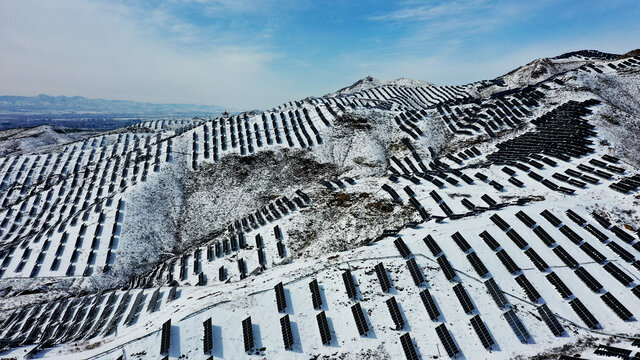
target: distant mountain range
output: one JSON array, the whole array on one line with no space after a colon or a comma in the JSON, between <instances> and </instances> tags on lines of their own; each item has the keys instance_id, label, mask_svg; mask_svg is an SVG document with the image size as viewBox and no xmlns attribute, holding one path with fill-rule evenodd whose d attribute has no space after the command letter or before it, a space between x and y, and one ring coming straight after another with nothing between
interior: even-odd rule
<instances>
[{"instance_id":1,"label":"distant mountain range","mask_svg":"<svg viewBox=\"0 0 640 360\"><path fill-rule=\"evenodd\" d=\"M16 96L0 96L0 115L26 115L45 114L49 115L64 114L93 114L100 115L111 114L154 115L168 116L173 115L188 115L192 116L224 112L225 108L213 105L185 104L158 104L125 100L92 99L79 96L68 97L64 96L51 96L42 94L34 97Z\"/></svg>"}]
</instances>

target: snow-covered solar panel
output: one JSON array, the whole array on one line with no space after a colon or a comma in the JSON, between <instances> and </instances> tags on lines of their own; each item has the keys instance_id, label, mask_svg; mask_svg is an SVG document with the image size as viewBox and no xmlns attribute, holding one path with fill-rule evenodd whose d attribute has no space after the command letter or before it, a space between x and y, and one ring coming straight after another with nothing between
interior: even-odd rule
<instances>
[{"instance_id":1,"label":"snow-covered solar panel","mask_svg":"<svg viewBox=\"0 0 640 360\"><path fill-rule=\"evenodd\" d=\"M453 288L454 292L460 303L465 313L472 313L475 309L475 307L464 287L462 284L458 283Z\"/></svg>"},{"instance_id":2,"label":"snow-covered solar panel","mask_svg":"<svg viewBox=\"0 0 640 360\"><path fill-rule=\"evenodd\" d=\"M407 359L408 360L418 360L419 358L412 340L409 334L410 333L406 333L401 336L400 337L400 342L404 352Z\"/></svg>"},{"instance_id":3,"label":"snow-covered solar panel","mask_svg":"<svg viewBox=\"0 0 640 360\"><path fill-rule=\"evenodd\" d=\"M573 295L572 291L567 287L565 283L561 280L555 272L552 272L547 275L546 276L547 280L555 287L558 292L563 298L567 298Z\"/></svg>"},{"instance_id":4,"label":"snow-covered solar panel","mask_svg":"<svg viewBox=\"0 0 640 360\"><path fill-rule=\"evenodd\" d=\"M383 292L387 292L391 287L391 284L388 275L384 266L382 263L378 263L375 267L376 274L380 283Z\"/></svg>"},{"instance_id":5,"label":"snow-covered solar panel","mask_svg":"<svg viewBox=\"0 0 640 360\"><path fill-rule=\"evenodd\" d=\"M510 326L518 338L522 343L528 343L531 338L531 336L528 332L524 325L515 313L513 309L511 309L504 313L504 316Z\"/></svg>"},{"instance_id":6,"label":"snow-covered solar panel","mask_svg":"<svg viewBox=\"0 0 640 360\"><path fill-rule=\"evenodd\" d=\"M401 237L399 237L394 240L394 244L400 253L403 258L406 258L411 255L411 252L404 241Z\"/></svg>"},{"instance_id":7,"label":"snow-covered solar panel","mask_svg":"<svg viewBox=\"0 0 640 360\"><path fill-rule=\"evenodd\" d=\"M557 319L554 313L550 310L546 304L537 307L538 312L543 320L555 336L562 336L565 331L564 329Z\"/></svg>"},{"instance_id":8,"label":"snow-covered solar panel","mask_svg":"<svg viewBox=\"0 0 640 360\"><path fill-rule=\"evenodd\" d=\"M590 289L594 292L598 293L602 289L602 285L583 267L579 267L579 268L574 271L574 272L585 284Z\"/></svg>"},{"instance_id":9,"label":"snow-covered solar panel","mask_svg":"<svg viewBox=\"0 0 640 360\"><path fill-rule=\"evenodd\" d=\"M436 332L440 340L445 348L446 353L447 352L448 356L452 358L456 356L460 351L450 334L445 324L441 324L435 328Z\"/></svg>"},{"instance_id":10,"label":"snow-covered solar panel","mask_svg":"<svg viewBox=\"0 0 640 360\"><path fill-rule=\"evenodd\" d=\"M505 296L493 277L484 282L490 295L499 308L501 309L505 308L508 302Z\"/></svg>"},{"instance_id":11,"label":"snow-covered solar panel","mask_svg":"<svg viewBox=\"0 0 640 360\"><path fill-rule=\"evenodd\" d=\"M396 327L396 330L400 330L403 329L405 324L404 319L401 313L395 297L392 297L387 300L386 299L386 304L392 319Z\"/></svg>"},{"instance_id":12,"label":"snow-covered solar panel","mask_svg":"<svg viewBox=\"0 0 640 360\"><path fill-rule=\"evenodd\" d=\"M251 317L246 317L242 322L242 328L244 348L245 352L251 351L254 347L254 335L253 333Z\"/></svg>"},{"instance_id":13,"label":"snow-covered solar panel","mask_svg":"<svg viewBox=\"0 0 640 360\"><path fill-rule=\"evenodd\" d=\"M326 345L330 343L332 338L331 333L329 329L328 322L326 317L326 313L323 311L316 315L316 317L317 321L322 343Z\"/></svg>"},{"instance_id":14,"label":"snow-covered solar panel","mask_svg":"<svg viewBox=\"0 0 640 360\"><path fill-rule=\"evenodd\" d=\"M440 315L440 313L435 302L427 289L424 289L424 290L420 292L420 296L423 303L426 309L431 320L436 320Z\"/></svg>"},{"instance_id":15,"label":"snow-covered solar panel","mask_svg":"<svg viewBox=\"0 0 640 360\"><path fill-rule=\"evenodd\" d=\"M369 327L363 314L363 311L360 304L361 303L357 303L351 307L351 310L357 327L358 331L361 336L366 334L369 330Z\"/></svg>"},{"instance_id":16,"label":"snow-covered solar panel","mask_svg":"<svg viewBox=\"0 0 640 360\"><path fill-rule=\"evenodd\" d=\"M479 234L479 235L492 250L496 252L500 245L486 230Z\"/></svg>"},{"instance_id":17,"label":"snow-covered solar panel","mask_svg":"<svg viewBox=\"0 0 640 360\"><path fill-rule=\"evenodd\" d=\"M447 279L447 280L451 281L456 278L456 274L453 268L444 254L437 258L437 261L444 274Z\"/></svg>"},{"instance_id":18,"label":"snow-covered solar panel","mask_svg":"<svg viewBox=\"0 0 640 360\"><path fill-rule=\"evenodd\" d=\"M427 235L423 240L433 255L434 256L435 256L439 255L442 251L438 244L435 241L431 235Z\"/></svg>"},{"instance_id":19,"label":"snow-covered solar panel","mask_svg":"<svg viewBox=\"0 0 640 360\"><path fill-rule=\"evenodd\" d=\"M480 277L484 277L488 274L488 270L487 269L480 259L476 253L477 252L472 252L467 255L467 258L476 272L477 272Z\"/></svg>"},{"instance_id":20,"label":"snow-covered solar panel","mask_svg":"<svg viewBox=\"0 0 640 360\"><path fill-rule=\"evenodd\" d=\"M599 323L597 319L592 315L584 305L578 298L575 298L569 302L572 308L580 318L589 328L593 329L597 328Z\"/></svg>"},{"instance_id":21,"label":"snow-covered solar panel","mask_svg":"<svg viewBox=\"0 0 640 360\"><path fill-rule=\"evenodd\" d=\"M606 294L601 295L601 298L610 309L620 318L625 321L629 321L633 316L633 314L613 295L609 292L604 293Z\"/></svg>"},{"instance_id":22,"label":"snow-covered solar panel","mask_svg":"<svg viewBox=\"0 0 640 360\"><path fill-rule=\"evenodd\" d=\"M276 298L277 308L278 312L281 312L285 310L287 306L286 298L284 292L283 283L279 282L274 288Z\"/></svg>"},{"instance_id":23,"label":"snow-covered solar panel","mask_svg":"<svg viewBox=\"0 0 640 360\"><path fill-rule=\"evenodd\" d=\"M322 299L319 288L318 283L316 278L309 283L309 287L311 294L313 308L316 309L320 308L322 305Z\"/></svg>"},{"instance_id":24,"label":"snow-covered solar panel","mask_svg":"<svg viewBox=\"0 0 640 360\"><path fill-rule=\"evenodd\" d=\"M290 323L289 315L288 314L280 318L280 323L284 346L285 349L290 349L292 346L294 342Z\"/></svg>"},{"instance_id":25,"label":"snow-covered solar panel","mask_svg":"<svg viewBox=\"0 0 640 360\"><path fill-rule=\"evenodd\" d=\"M467 251L471 249L471 247L469 244L459 232L457 232L451 235L451 236L455 242L461 250L462 251L466 253Z\"/></svg>"},{"instance_id":26,"label":"snow-covered solar panel","mask_svg":"<svg viewBox=\"0 0 640 360\"><path fill-rule=\"evenodd\" d=\"M539 293L531 283L525 276L524 274L521 274L515 278L516 281L521 287L525 292L527 296L532 302L537 303L540 298L541 297Z\"/></svg>"},{"instance_id":27,"label":"snow-covered solar panel","mask_svg":"<svg viewBox=\"0 0 640 360\"><path fill-rule=\"evenodd\" d=\"M479 315L475 315L475 316L471 318L470 322L474 330L478 336L483 346L487 349L492 348L495 343L487 328Z\"/></svg>"},{"instance_id":28,"label":"snow-covered solar panel","mask_svg":"<svg viewBox=\"0 0 640 360\"><path fill-rule=\"evenodd\" d=\"M356 298L357 294L352 274L351 274L350 270L346 270L342 275L343 280L347 294L349 299L353 299Z\"/></svg>"},{"instance_id":29,"label":"snow-covered solar panel","mask_svg":"<svg viewBox=\"0 0 640 360\"><path fill-rule=\"evenodd\" d=\"M416 261L415 258L410 258L406 263L409 270L411 276L416 286L420 286L425 280L423 276L419 266Z\"/></svg>"}]
</instances>

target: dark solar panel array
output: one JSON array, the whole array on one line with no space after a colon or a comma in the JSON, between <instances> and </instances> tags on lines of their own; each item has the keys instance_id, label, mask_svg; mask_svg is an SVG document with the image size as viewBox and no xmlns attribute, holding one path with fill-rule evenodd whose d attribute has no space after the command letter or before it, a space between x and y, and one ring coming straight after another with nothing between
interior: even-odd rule
<instances>
[{"instance_id":1,"label":"dark solar panel array","mask_svg":"<svg viewBox=\"0 0 640 360\"><path fill-rule=\"evenodd\" d=\"M492 250L495 251L500 247L500 244L486 231L481 232L479 235Z\"/></svg>"},{"instance_id":2,"label":"dark solar panel array","mask_svg":"<svg viewBox=\"0 0 640 360\"><path fill-rule=\"evenodd\" d=\"M612 240L607 245L610 249L620 256L624 261L630 262L634 260L634 256L622 247L619 244Z\"/></svg>"},{"instance_id":3,"label":"dark solar panel array","mask_svg":"<svg viewBox=\"0 0 640 360\"><path fill-rule=\"evenodd\" d=\"M378 263L375 267L376 274L380 283L383 292L387 292L391 287L391 284L388 275L384 266L382 263Z\"/></svg>"},{"instance_id":4,"label":"dark solar panel array","mask_svg":"<svg viewBox=\"0 0 640 360\"><path fill-rule=\"evenodd\" d=\"M529 248L524 252L529 258L536 267L539 270L544 272L545 271L549 268L548 264L537 254L533 248Z\"/></svg>"},{"instance_id":5,"label":"dark solar panel array","mask_svg":"<svg viewBox=\"0 0 640 360\"><path fill-rule=\"evenodd\" d=\"M285 349L290 349L292 346L294 342L290 323L289 315L288 314L280 318L281 331L283 337L283 341Z\"/></svg>"},{"instance_id":6,"label":"dark solar panel array","mask_svg":"<svg viewBox=\"0 0 640 360\"><path fill-rule=\"evenodd\" d=\"M578 262L561 246L559 245L554 248L553 247L553 251L569 268L574 269L578 266Z\"/></svg>"},{"instance_id":7,"label":"dark solar panel array","mask_svg":"<svg viewBox=\"0 0 640 360\"><path fill-rule=\"evenodd\" d=\"M251 317L248 317L242 321L242 327L244 347L245 352L252 350L254 347L254 335L253 333Z\"/></svg>"},{"instance_id":8,"label":"dark solar panel array","mask_svg":"<svg viewBox=\"0 0 640 360\"><path fill-rule=\"evenodd\" d=\"M622 284L625 286L629 286L633 281L633 279L619 268L611 262L609 262L602 267L608 272L617 280Z\"/></svg>"},{"instance_id":9,"label":"dark solar panel array","mask_svg":"<svg viewBox=\"0 0 640 360\"><path fill-rule=\"evenodd\" d=\"M420 295L421 299L426 309L431 320L436 320L440 315L440 313L437 307L435 302L427 289L426 289L419 293L421 294Z\"/></svg>"},{"instance_id":10,"label":"dark solar panel array","mask_svg":"<svg viewBox=\"0 0 640 360\"><path fill-rule=\"evenodd\" d=\"M566 215L573 221L577 224L581 226L587 221L569 208L566 212Z\"/></svg>"},{"instance_id":11,"label":"dark solar panel array","mask_svg":"<svg viewBox=\"0 0 640 360\"><path fill-rule=\"evenodd\" d=\"M495 343L488 330L484 323L480 317L480 315L477 315L471 318L470 322L474 330L480 339L483 346L487 349L492 348Z\"/></svg>"},{"instance_id":12,"label":"dark solar panel array","mask_svg":"<svg viewBox=\"0 0 640 360\"><path fill-rule=\"evenodd\" d=\"M478 256L475 252L472 252L467 255L467 258L476 272L477 272L480 277L484 277L488 274L488 270L487 269Z\"/></svg>"},{"instance_id":13,"label":"dark solar panel array","mask_svg":"<svg viewBox=\"0 0 640 360\"><path fill-rule=\"evenodd\" d=\"M592 329L597 328L599 323L597 319L593 316L579 299L575 298L569 302L571 306L576 313L587 326Z\"/></svg>"},{"instance_id":14,"label":"dark solar panel array","mask_svg":"<svg viewBox=\"0 0 640 360\"><path fill-rule=\"evenodd\" d=\"M534 232L546 246L550 247L557 242L540 226L538 226L533 229Z\"/></svg>"},{"instance_id":15,"label":"dark solar panel array","mask_svg":"<svg viewBox=\"0 0 640 360\"><path fill-rule=\"evenodd\" d=\"M419 266L416 261L415 258L408 259L406 263L412 278L416 286L420 286L425 280Z\"/></svg>"},{"instance_id":16,"label":"dark solar panel array","mask_svg":"<svg viewBox=\"0 0 640 360\"><path fill-rule=\"evenodd\" d=\"M541 296L537 290L535 288L525 276L524 274L521 274L515 278L516 281L521 287L524 291L528 298L533 302L538 302Z\"/></svg>"},{"instance_id":17,"label":"dark solar panel array","mask_svg":"<svg viewBox=\"0 0 640 360\"><path fill-rule=\"evenodd\" d=\"M278 312L281 312L285 310L287 306L287 304L285 296L282 282L279 282L274 288L275 293Z\"/></svg>"},{"instance_id":18,"label":"dark solar panel array","mask_svg":"<svg viewBox=\"0 0 640 360\"><path fill-rule=\"evenodd\" d=\"M441 324L435 328L436 332L446 351L449 357L453 357L457 355L460 351L454 341L445 325L446 324Z\"/></svg>"},{"instance_id":19,"label":"dark solar panel array","mask_svg":"<svg viewBox=\"0 0 640 360\"><path fill-rule=\"evenodd\" d=\"M490 218L500 229L504 231L508 230L510 226L498 215L497 214L493 214Z\"/></svg>"},{"instance_id":20,"label":"dark solar panel array","mask_svg":"<svg viewBox=\"0 0 640 360\"><path fill-rule=\"evenodd\" d=\"M565 330L564 329L557 319L554 313L550 310L545 303L537 308L540 315L543 320L555 336L562 336Z\"/></svg>"},{"instance_id":21,"label":"dark solar panel array","mask_svg":"<svg viewBox=\"0 0 640 360\"><path fill-rule=\"evenodd\" d=\"M326 345L330 343L332 338L329 328L326 313L323 311L316 315L316 317L317 321L321 338L323 344Z\"/></svg>"},{"instance_id":22,"label":"dark solar panel array","mask_svg":"<svg viewBox=\"0 0 640 360\"><path fill-rule=\"evenodd\" d=\"M576 233L570 228L566 225L563 225L563 226L559 228L560 232L561 232L572 242L577 245L581 244L584 240L583 238Z\"/></svg>"},{"instance_id":23,"label":"dark solar panel array","mask_svg":"<svg viewBox=\"0 0 640 360\"><path fill-rule=\"evenodd\" d=\"M547 210L545 210L543 211L539 214L553 225L553 226L557 227L562 224L562 221L555 216L550 212Z\"/></svg>"},{"instance_id":24,"label":"dark solar panel array","mask_svg":"<svg viewBox=\"0 0 640 360\"><path fill-rule=\"evenodd\" d=\"M528 343L531 337L519 318L518 318L513 309L511 309L504 313L504 316L510 326L518 338L522 343Z\"/></svg>"},{"instance_id":25,"label":"dark solar panel array","mask_svg":"<svg viewBox=\"0 0 640 360\"><path fill-rule=\"evenodd\" d=\"M599 345L594 352L595 355L599 355L609 357L616 357L622 359L631 359L632 350L616 347L604 345ZM633 360L634 360L638 357L634 356Z\"/></svg>"},{"instance_id":26,"label":"dark solar panel array","mask_svg":"<svg viewBox=\"0 0 640 360\"><path fill-rule=\"evenodd\" d=\"M467 251L471 249L471 247L469 244L459 232L454 233L450 236L452 237L454 241L462 251L466 253Z\"/></svg>"},{"instance_id":27,"label":"dark solar panel array","mask_svg":"<svg viewBox=\"0 0 640 360\"><path fill-rule=\"evenodd\" d=\"M475 307L464 287L462 284L458 283L453 288L454 292L460 303L465 313L472 313L475 309Z\"/></svg>"},{"instance_id":28,"label":"dark solar panel array","mask_svg":"<svg viewBox=\"0 0 640 360\"><path fill-rule=\"evenodd\" d=\"M547 280L553 285L558 292L563 298L567 298L573 295L572 291L567 287L565 283L561 280L555 272L552 272L547 275L546 276Z\"/></svg>"},{"instance_id":29,"label":"dark solar panel array","mask_svg":"<svg viewBox=\"0 0 640 360\"><path fill-rule=\"evenodd\" d=\"M171 320L167 320L162 326L161 339L160 353L165 355L168 351L170 347L171 331Z\"/></svg>"},{"instance_id":30,"label":"dark solar panel array","mask_svg":"<svg viewBox=\"0 0 640 360\"><path fill-rule=\"evenodd\" d=\"M398 238L394 240L394 244L400 253L403 258L407 258L411 253L403 239L399 236Z\"/></svg>"},{"instance_id":31,"label":"dark solar panel array","mask_svg":"<svg viewBox=\"0 0 640 360\"><path fill-rule=\"evenodd\" d=\"M351 309L358 331L360 335L364 335L369 331L369 327L365 319L360 303L357 303L351 307Z\"/></svg>"},{"instance_id":32,"label":"dark solar panel array","mask_svg":"<svg viewBox=\"0 0 640 360\"><path fill-rule=\"evenodd\" d=\"M353 299L357 297L357 294L352 274L351 274L350 270L346 270L342 275L343 280L347 294L350 299Z\"/></svg>"},{"instance_id":33,"label":"dark solar panel array","mask_svg":"<svg viewBox=\"0 0 640 360\"><path fill-rule=\"evenodd\" d=\"M316 278L309 283L309 287L311 294L313 308L316 309L320 308L322 305L322 299L319 288Z\"/></svg>"},{"instance_id":34,"label":"dark solar panel array","mask_svg":"<svg viewBox=\"0 0 640 360\"><path fill-rule=\"evenodd\" d=\"M515 214L517 218L530 228L534 226L536 223L534 220L525 213L522 211L520 211Z\"/></svg>"},{"instance_id":35,"label":"dark solar panel array","mask_svg":"<svg viewBox=\"0 0 640 360\"><path fill-rule=\"evenodd\" d=\"M601 294L601 298L610 309L623 320L626 321L630 320L633 316L633 314L613 295L609 292L602 295Z\"/></svg>"},{"instance_id":36,"label":"dark solar panel array","mask_svg":"<svg viewBox=\"0 0 640 360\"><path fill-rule=\"evenodd\" d=\"M499 251L496 254L502 263L507 269L511 274L515 274L521 270L504 249Z\"/></svg>"},{"instance_id":37,"label":"dark solar panel array","mask_svg":"<svg viewBox=\"0 0 640 360\"><path fill-rule=\"evenodd\" d=\"M437 258L437 261L443 272L447 280L451 281L456 278L456 274L453 268L444 254Z\"/></svg>"},{"instance_id":38,"label":"dark solar panel array","mask_svg":"<svg viewBox=\"0 0 640 360\"><path fill-rule=\"evenodd\" d=\"M442 251L438 244L435 241L431 235L427 235L423 240L433 255L434 256L435 256L439 255Z\"/></svg>"},{"instance_id":39,"label":"dark solar panel array","mask_svg":"<svg viewBox=\"0 0 640 360\"><path fill-rule=\"evenodd\" d=\"M409 333L406 333L401 336L400 337L400 342L404 352L407 359L408 360L419 360L419 357L417 353L414 345Z\"/></svg>"},{"instance_id":40,"label":"dark solar panel array","mask_svg":"<svg viewBox=\"0 0 640 360\"><path fill-rule=\"evenodd\" d=\"M508 302L505 296L493 278L491 278L484 282L490 295L499 308L504 309L508 303Z\"/></svg>"},{"instance_id":41,"label":"dark solar panel array","mask_svg":"<svg viewBox=\"0 0 640 360\"><path fill-rule=\"evenodd\" d=\"M574 271L577 276L582 280L585 285L594 292L598 293L602 289L602 285L583 267L580 267Z\"/></svg>"},{"instance_id":42,"label":"dark solar panel array","mask_svg":"<svg viewBox=\"0 0 640 360\"><path fill-rule=\"evenodd\" d=\"M389 311L389 312L396 327L396 330L400 330L404 328L405 323L396 300L394 296L385 301Z\"/></svg>"},{"instance_id":43,"label":"dark solar panel array","mask_svg":"<svg viewBox=\"0 0 640 360\"><path fill-rule=\"evenodd\" d=\"M524 250L528 245L528 243L513 229L509 229L506 233L509 238L522 250Z\"/></svg>"},{"instance_id":44,"label":"dark solar panel array","mask_svg":"<svg viewBox=\"0 0 640 360\"><path fill-rule=\"evenodd\" d=\"M582 250L597 263L599 264L603 263L606 259L606 257L597 250L590 244L586 242L584 242L581 246L580 244L580 249Z\"/></svg>"},{"instance_id":45,"label":"dark solar panel array","mask_svg":"<svg viewBox=\"0 0 640 360\"><path fill-rule=\"evenodd\" d=\"M213 348L212 322L211 318L209 318L203 322L204 333L203 342L203 349L205 354L210 353Z\"/></svg>"}]
</instances>

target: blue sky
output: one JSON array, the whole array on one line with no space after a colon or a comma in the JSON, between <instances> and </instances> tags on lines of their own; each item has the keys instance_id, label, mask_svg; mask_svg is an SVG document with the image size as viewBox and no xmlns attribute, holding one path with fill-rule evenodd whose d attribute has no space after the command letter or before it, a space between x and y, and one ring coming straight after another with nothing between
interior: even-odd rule
<instances>
[{"instance_id":1,"label":"blue sky","mask_svg":"<svg viewBox=\"0 0 640 360\"><path fill-rule=\"evenodd\" d=\"M640 2L636 0L580 1L490 1L486 0L408 1L206 0L5 0L0 3L0 94L23 95L47 94L147 101L214 104L236 109L270 108L285 101L328 93L368 75L385 80L406 77L429 81L440 85L465 83L498 76L534 59L580 49L593 49L619 53L640 47Z\"/></svg>"}]
</instances>

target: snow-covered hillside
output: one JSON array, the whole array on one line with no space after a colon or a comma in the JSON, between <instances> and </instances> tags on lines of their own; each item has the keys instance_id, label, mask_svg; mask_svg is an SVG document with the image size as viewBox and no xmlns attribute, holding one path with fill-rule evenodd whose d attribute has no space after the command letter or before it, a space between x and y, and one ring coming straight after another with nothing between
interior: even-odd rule
<instances>
[{"instance_id":1,"label":"snow-covered hillside","mask_svg":"<svg viewBox=\"0 0 640 360\"><path fill-rule=\"evenodd\" d=\"M212 119L150 121L109 132L71 134L48 127L0 133L0 350L0 358L115 359L321 358L354 359L513 359L602 358L640 356L640 213L640 56L583 51L537 60L496 79L459 86L442 86L406 79L384 82L368 77L334 93L286 103L271 109Z\"/></svg>"}]
</instances>

